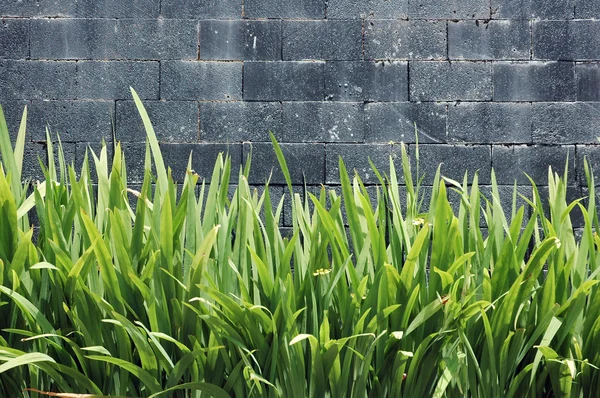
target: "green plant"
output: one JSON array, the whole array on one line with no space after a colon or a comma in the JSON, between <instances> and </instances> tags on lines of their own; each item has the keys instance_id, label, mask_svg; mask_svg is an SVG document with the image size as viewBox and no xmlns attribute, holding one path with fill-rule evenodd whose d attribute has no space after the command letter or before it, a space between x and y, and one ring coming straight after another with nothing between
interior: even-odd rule
<instances>
[{"instance_id":1,"label":"green plant","mask_svg":"<svg viewBox=\"0 0 600 398\"><path fill-rule=\"evenodd\" d=\"M477 175L460 183L443 177L438 169L427 209L421 209L422 193L403 146L400 159L405 185L399 187L396 166L391 158L388 177L376 172L380 183L373 201L358 175L350 175L340 158L341 196L322 187L320 195L292 196L293 228L291 236L283 236L278 227L284 199L273 204L267 185L261 196L248 185L249 159L242 170L233 170L228 155L218 158L209 184L203 181L197 193L198 176L189 170L179 190L162 158L153 128L137 95L132 92L148 134L145 178L139 193L128 187L125 157L117 143L110 168L106 148L90 156L98 180L94 182L87 156L80 171L65 163L60 144L56 153L48 135L48 159L59 159L43 169L46 181L31 188L21 182L26 112L13 150L0 107L0 320L0 396L41 396L43 392L120 396L234 396L335 397L394 396L417 397L592 396L599 384L600 298L598 291L598 223L592 172L586 165L590 194L586 208L581 201L567 203L565 179L549 171L549 212L545 212L534 181L527 208L517 208L516 188L511 209L503 209L494 177L489 199L480 192ZM576 207L583 212L585 225L581 239L576 241L569 213ZM291 192L291 180L279 145L272 141ZM447 195L450 188L461 198L455 215ZM37 240L27 216L34 210L39 224ZM230 181L235 180L238 188L229 195ZM479 227L483 216L488 235Z\"/></svg>"}]
</instances>

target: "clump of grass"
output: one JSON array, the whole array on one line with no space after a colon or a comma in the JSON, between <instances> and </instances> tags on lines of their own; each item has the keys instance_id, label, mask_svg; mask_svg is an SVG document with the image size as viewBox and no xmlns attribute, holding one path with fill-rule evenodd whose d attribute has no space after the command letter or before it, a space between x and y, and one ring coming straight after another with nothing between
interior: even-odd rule
<instances>
[{"instance_id":1,"label":"clump of grass","mask_svg":"<svg viewBox=\"0 0 600 398\"><path fill-rule=\"evenodd\" d=\"M67 392L101 396L188 397L209 396L358 397L375 396L436 397L593 396L600 383L600 296L598 292L598 223L592 172L586 165L590 197L567 204L565 178L549 172L549 212L545 212L534 181L528 207L517 207L516 189L511 209L502 208L494 177L491 198L483 198L476 175L459 183L442 177L438 168L428 208L420 209L422 195L404 147L401 157L405 185L400 187L393 161L386 176L375 170L380 183L373 199L357 175L349 174L340 158L341 195L323 189L304 203L298 194L292 196L293 228L290 236L283 236L278 227L284 198L273 204L267 187L260 196L248 186L249 167L233 171L228 155L218 156L209 185L203 181L197 192L198 176L189 171L179 189L163 161L151 123L136 93L132 92L148 135L144 182L139 192L128 188L124 154L117 143L110 168L106 148L87 156L80 170L66 164L60 146L55 150L48 138L48 159L59 159L43 169L45 180L30 187L21 182L26 112L13 148L0 107L0 386L0 396L71 396ZM569 214L577 206L586 221L581 239L576 241ZM457 213L452 212L447 190L456 190L461 200ZM273 145L291 192L289 173L279 145ZM28 218L34 212L38 221L38 239ZM230 182L236 180L237 190L228 196ZM487 235L479 226L484 217ZM92 167L98 180L92 181Z\"/></svg>"}]
</instances>

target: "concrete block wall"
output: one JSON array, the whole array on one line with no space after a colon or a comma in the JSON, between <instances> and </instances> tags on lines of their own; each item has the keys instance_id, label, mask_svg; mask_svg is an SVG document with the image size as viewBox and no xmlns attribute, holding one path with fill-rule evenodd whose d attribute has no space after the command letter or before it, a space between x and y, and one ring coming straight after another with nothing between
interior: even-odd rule
<instances>
[{"instance_id":1,"label":"concrete block wall","mask_svg":"<svg viewBox=\"0 0 600 398\"><path fill-rule=\"evenodd\" d=\"M471 175L478 169L480 184L491 184L490 172L493 167L498 183L505 187L529 184L524 172L544 186L549 165L561 173L569 154L570 190L574 196L584 193L583 159L586 155L600 176L600 33L600 1L594 0L70 0L1 0L0 5L0 99L12 132L16 132L23 105L29 105L29 157L44 149L46 124L60 136L71 159L80 163L88 143L97 148L101 138L110 142L114 136L124 144L133 182L141 177L145 135L128 89L132 85L145 102L175 178L182 178L189 151L194 150L194 169L208 179L217 153L228 150L236 166L253 150L251 184L262 185L274 168L271 185L285 184L269 142L268 130L273 132L282 145L299 192L305 182L312 193L321 185L338 186L338 155L359 172L368 186L378 182L369 167L368 156L385 171L389 156L398 158L400 141L414 154L416 123L424 185L430 184L439 162L445 175L460 180L467 168Z\"/></svg>"}]
</instances>

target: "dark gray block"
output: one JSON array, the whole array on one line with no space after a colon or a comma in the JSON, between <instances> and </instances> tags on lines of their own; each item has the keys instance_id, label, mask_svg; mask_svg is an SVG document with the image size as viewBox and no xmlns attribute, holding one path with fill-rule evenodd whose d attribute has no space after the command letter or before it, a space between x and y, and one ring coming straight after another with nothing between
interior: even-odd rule
<instances>
[{"instance_id":1,"label":"dark gray block","mask_svg":"<svg viewBox=\"0 0 600 398\"><path fill-rule=\"evenodd\" d=\"M576 2L575 13L575 18L581 19L594 18L600 18L600 0L580 0Z\"/></svg>"},{"instance_id":2,"label":"dark gray block","mask_svg":"<svg viewBox=\"0 0 600 398\"><path fill-rule=\"evenodd\" d=\"M321 144L281 144L280 146L284 155L290 175L293 184L304 184L304 175L308 184L319 184L323 183L323 179L325 164L325 145ZM248 180L250 184L264 184L268 179L272 171L271 184L285 184L286 182L276 157L273 147L271 143L244 143L243 148L243 158L246 159L251 149L252 157L252 166Z\"/></svg>"},{"instance_id":3,"label":"dark gray block","mask_svg":"<svg viewBox=\"0 0 600 398\"><path fill-rule=\"evenodd\" d=\"M200 140L205 141L232 142L241 141L270 141L269 132L273 132L277 138L281 135L282 127L282 115L281 104L274 102L210 102L208 103L200 103Z\"/></svg>"},{"instance_id":4,"label":"dark gray block","mask_svg":"<svg viewBox=\"0 0 600 398\"><path fill-rule=\"evenodd\" d=\"M25 19L0 19L0 58L4 58L21 59L29 57L29 20Z\"/></svg>"},{"instance_id":5,"label":"dark gray block","mask_svg":"<svg viewBox=\"0 0 600 398\"><path fill-rule=\"evenodd\" d=\"M534 18L549 19L564 19L573 18L574 14L574 10L575 0L491 0L492 18L507 19L530 19Z\"/></svg>"},{"instance_id":6,"label":"dark gray block","mask_svg":"<svg viewBox=\"0 0 600 398\"><path fill-rule=\"evenodd\" d=\"M600 146L596 145L579 145L576 147L577 177L578 182L582 186L587 186L587 182L584 165L584 161L587 161L589 168L593 174L594 178L594 184L596 187L600 186L600 162L596 161L600 158ZM600 194L600 192L597 188L595 193ZM597 197L596 199L597 204L600 203Z\"/></svg>"},{"instance_id":7,"label":"dark gray block","mask_svg":"<svg viewBox=\"0 0 600 398\"><path fill-rule=\"evenodd\" d=\"M255 101L291 101L296 100L303 101L324 100L324 63L320 62L245 62L243 84L244 100Z\"/></svg>"},{"instance_id":8,"label":"dark gray block","mask_svg":"<svg viewBox=\"0 0 600 398\"><path fill-rule=\"evenodd\" d=\"M350 20L346 21L283 21L283 60L292 60L318 59L323 60L357 60L362 59L362 22L357 20Z\"/></svg>"},{"instance_id":9,"label":"dark gray block","mask_svg":"<svg viewBox=\"0 0 600 398\"><path fill-rule=\"evenodd\" d=\"M449 105L448 114L448 140L452 142L467 143L531 143L532 118L531 103L499 103L485 102L483 103L460 103Z\"/></svg>"},{"instance_id":10,"label":"dark gray block","mask_svg":"<svg viewBox=\"0 0 600 398\"><path fill-rule=\"evenodd\" d=\"M432 59L436 60L447 59L446 23L441 21L413 21L391 20L367 20L365 24L365 59Z\"/></svg>"},{"instance_id":11,"label":"dark gray block","mask_svg":"<svg viewBox=\"0 0 600 398\"><path fill-rule=\"evenodd\" d=\"M200 59L213 60L281 60L281 21L216 21L200 21Z\"/></svg>"},{"instance_id":12,"label":"dark gray block","mask_svg":"<svg viewBox=\"0 0 600 398\"><path fill-rule=\"evenodd\" d=\"M161 61L161 99L174 100L240 100L242 96L242 62L206 62L184 61Z\"/></svg>"},{"instance_id":13,"label":"dark gray block","mask_svg":"<svg viewBox=\"0 0 600 398\"><path fill-rule=\"evenodd\" d=\"M31 57L36 58L63 59L169 59L197 59L197 22L187 20L141 20L127 19L123 20L101 19L46 19L31 21Z\"/></svg>"},{"instance_id":14,"label":"dark gray block","mask_svg":"<svg viewBox=\"0 0 600 398\"><path fill-rule=\"evenodd\" d=\"M59 133L62 142L71 142L95 140L99 142L103 139L107 141L112 141L112 136L115 106L113 101L32 101L28 110L28 132L31 139L42 141L46 139L46 125L54 136Z\"/></svg>"},{"instance_id":15,"label":"dark gray block","mask_svg":"<svg viewBox=\"0 0 600 398\"><path fill-rule=\"evenodd\" d=\"M575 155L575 146L535 146L494 146L492 152L492 164L499 184L514 184L515 180L519 184L529 184L530 182L525 174L529 175L538 185L547 185L548 166L552 166L553 171L562 175L566 164L567 156L569 152L569 177L568 184L575 183L575 172L573 159Z\"/></svg>"},{"instance_id":16,"label":"dark gray block","mask_svg":"<svg viewBox=\"0 0 600 398\"><path fill-rule=\"evenodd\" d=\"M600 21L579 20L577 21L535 21L533 24L533 54L535 59L564 60L589 60L600 59Z\"/></svg>"},{"instance_id":17,"label":"dark gray block","mask_svg":"<svg viewBox=\"0 0 600 398\"><path fill-rule=\"evenodd\" d=\"M408 12L408 6L409 0L329 0L327 3L327 19L361 19L370 17L380 19L403 19L407 18Z\"/></svg>"},{"instance_id":18,"label":"dark gray block","mask_svg":"<svg viewBox=\"0 0 600 398\"><path fill-rule=\"evenodd\" d=\"M576 90L574 64L570 62L554 62L502 63L493 64L494 101L573 101L576 97Z\"/></svg>"},{"instance_id":19,"label":"dark gray block","mask_svg":"<svg viewBox=\"0 0 600 398\"><path fill-rule=\"evenodd\" d=\"M597 137L600 135L600 103L537 103L533 104L532 130L533 142L538 143L553 144L598 143Z\"/></svg>"},{"instance_id":20,"label":"dark gray block","mask_svg":"<svg viewBox=\"0 0 600 398\"><path fill-rule=\"evenodd\" d=\"M408 62L364 62L358 61L354 62L334 61L326 63L325 72L325 92L327 100L356 101L406 101L408 97Z\"/></svg>"},{"instance_id":21,"label":"dark gray block","mask_svg":"<svg viewBox=\"0 0 600 398\"><path fill-rule=\"evenodd\" d=\"M76 16L84 18L158 18L160 5L160 0L132 0L125 2L121 0L76 0Z\"/></svg>"},{"instance_id":22,"label":"dark gray block","mask_svg":"<svg viewBox=\"0 0 600 398\"><path fill-rule=\"evenodd\" d=\"M575 70L577 85L577 101L600 101L600 63L592 63L590 64L578 64L575 66Z\"/></svg>"},{"instance_id":23,"label":"dark gray block","mask_svg":"<svg viewBox=\"0 0 600 398\"><path fill-rule=\"evenodd\" d=\"M341 156L348 172L351 180L357 172L364 184L375 184L380 183L376 175L373 171L369 162L369 158L381 174L385 173L389 175L390 156L393 160L396 168L398 171L401 163L401 146L389 144L328 144L326 148L326 171L325 184L336 184L340 183L339 157ZM399 182L401 185L403 181L402 174L398 172Z\"/></svg>"},{"instance_id":24,"label":"dark gray block","mask_svg":"<svg viewBox=\"0 0 600 398\"><path fill-rule=\"evenodd\" d=\"M364 116L362 103L318 102L283 102L283 127L281 135L281 142L362 142L364 138Z\"/></svg>"},{"instance_id":25,"label":"dark gray block","mask_svg":"<svg viewBox=\"0 0 600 398\"><path fill-rule=\"evenodd\" d=\"M326 0L244 0L244 16L247 18L291 18L314 19L321 19L325 18L325 12Z\"/></svg>"},{"instance_id":26,"label":"dark gray block","mask_svg":"<svg viewBox=\"0 0 600 398\"><path fill-rule=\"evenodd\" d=\"M0 16L31 17L33 16L38 17L46 16L47 17L70 17L75 16L75 1L55 0L2 0L0 3Z\"/></svg>"},{"instance_id":27,"label":"dark gray block","mask_svg":"<svg viewBox=\"0 0 600 398\"><path fill-rule=\"evenodd\" d=\"M39 161L47 167L47 148L44 143L28 142L24 149L24 153L21 176L24 181L44 181L45 178Z\"/></svg>"},{"instance_id":28,"label":"dark gray block","mask_svg":"<svg viewBox=\"0 0 600 398\"><path fill-rule=\"evenodd\" d=\"M30 106L30 101L22 100L6 100L0 99L0 105L4 114L8 129L10 138L12 143L14 143L18 134L18 131L25 106ZM27 140L31 140L31 134L28 127L26 138ZM1 160L1 154L0 157Z\"/></svg>"},{"instance_id":29,"label":"dark gray block","mask_svg":"<svg viewBox=\"0 0 600 398\"><path fill-rule=\"evenodd\" d=\"M25 60L0 60L0 98L5 99L73 99L76 95L76 62L70 62L33 61Z\"/></svg>"},{"instance_id":30,"label":"dark gray block","mask_svg":"<svg viewBox=\"0 0 600 398\"><path fill-rule=\"evenodd\" d=\"M159 91L159 63L151 61L140 62L136 61L77 61L77 75L78 81L77 90L79 99L130 99L131 95L129 87L133 87L142 99L158 99Z\"/></svg>"},{"instance_id":31,"label":"dark gray block","mask_svg":"<svg viewBox=\"0 0 600 398\"><path fill-rule=\"evenodd\" d=\"M366 129L365 142L378 142L382 143L397 142L413 143L416 141L415 124L418 132L418 139L420 143L441 143L446 142L446 104L399 102L401 103L369 103L365 105L365 121Z\"/></svg>"},{"instance_id":32,"label":"dark gray block","mask_svg":"<svg viewBox=\"0 0 600 398\"><path fill-rule=\"evenodd\" d=\"M449 59L481 60L506 59L530 59L530 33L529 22L525 20L510 21L506 20L492 20L487 23L483 21L476 20L472 21L448 22L448 37Z\"/></svg>"},{"instance_id":33,"label":"dark gray block","mask_svg":"<svg viewBox=\"0 0 600 398\"><path fill-rule=\"evenodd\" d=\"M144 105L151 121L157 137L160 142L198 142L198 107L196 101L144 101ZM116 108L116 128L117 140L125 142L146 142L146 133L139 113L133 101L117 101Z\"/></svg>"},{"instance_id":34,"label":"dark gray block","mask_svg":"<svg viewBox=\"0 0 600 398\"><path fill-rule=\"evenodd\" d=\"M216 159L220 153L231 155L231 160L232 174L237 176L239 168L242 164L242 144L205 143L199 144L162 144L160 146L166 166L172 168L172 179L178 182L183 182L184 180L190 154L192 154L192 170L201 176L200 182L204 180L210 182Z\"/></svg>"},{"instance_id":35,"label":"dark gray block","mask_svg":"<svg viewBox=\"0 0 600 398\"><path fill-rule=\"evenodd\" d=\"M240 19L242 16L242 0L161 0L161 13L166 18L212 19Z\"/></svg>"},{"instance_id":36,"label":"dark gray block","mask_svg":"<svg viewBox=\"0 0 600 398\"><path fill-rule=\"evenodd\" d=\"M491 64L482 62L437 62L415 61L410 64L410 101L434 101L469 100L490 100L492 96L492 81Z\"/></svg>"},{"instance_id":37,"label":"dark gray block","mask_svg":"<svg viewBox=\"0 0 600 398\"><path fill-rule=\"evenodd\" d=\"M474 145L470 146L424 144L419 146L419 167L420 173L423 177L423 184L432 184L438 167L441 163L441 175L462 182L465 172L468 172L469 180L478 171L480 184L489 184L491 180L491 153L489 145ZM416 170L415 161L414 157L410 159L413 163L413 170Z\"/></svg>"},{"instance_id":38,"label":"dark gray block","mask_svg":"<svg viewBox=\"0 0 600 398\"><path fill-rule=\"evenodd\" d=\"M489 0L450 0L443 2L444 4L440 4L440 0L409 0L409 19L486 19L490 17L490 13Z\"/></svg>"}]
</instances>

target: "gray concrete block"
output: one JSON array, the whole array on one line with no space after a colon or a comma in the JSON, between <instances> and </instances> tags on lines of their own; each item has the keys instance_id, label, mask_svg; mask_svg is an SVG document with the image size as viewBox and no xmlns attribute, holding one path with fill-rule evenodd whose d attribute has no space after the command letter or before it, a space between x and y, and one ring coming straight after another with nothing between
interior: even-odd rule
<instances>
[{"instance_id":1,"label":"gray concrete block","mask_svg":"<svg viewBox=\"0 0 600 398\"><path fill-rule=\"evenodd\" d=\"M433 183L438 166L441 164L441 175L462 182L465 172L468 172L470 181L475 173L478 172L480 184L489 184L491 180L491 151L489 145L472 145L468 146L456 145L419 144L419 171L423 178L423 184L428 185ZM411 157L413 172L416 172L415 158ZM414 149L411 145L411 153Z\"/></svg>"},{"instance_id":2,"label":"gray concrete block","mask_svg":"<svg viewBox=\"0 0 600 398\"><path fill-rule=\"evenodd\" d=\"M408 14L408 6L409 0L329 0L327 3L327 19L362 19L366 18L389 19L406 19Z\"/></svg>"},{"instance_id":3,"label":"gray concrete block","mask_svg":"<svg viewBox=\"0 0 600 398\"><path fill-rule=\"evenodd\" d=\"M282 52L284 60L305 60L309 59L332 60L362 60L362 22L357 20L337 21L283 21L283 48Z\"/></svg>"},{"instance_id":4,"label":"gray concrete block","mask_svg":"<svg viewBox=\"0 0 600 398\"><path fill-rule=\"evenodd\" d=\"M137 61L77 61L77 98L82 99L130 99L131 95L129 87L133 87L142 99L158 99L159 91L159 63L152 61L141 62Z\"/></svg>"},{"instance_id":5,"label":"gray concrete block","mask_svg":"<svg viewBox=\"0 0 600 398\"><path fill-rule=\"evenodd\" d=\"M121 0L78 0L75 2L76 12L76 16L80 18L159 18L160 0L132 0L125 2Z\"/></svg>"},{"instance_id":6,"label":"gray concrete block","mask_svg":"<svg viewBox=\"0 0 600 398\"><path fill-rule=\"evenodd\" d=\"M242 96L242 62L207 62L185 61L161 61L161 99L174 100L240 100Z\"/></svg>"},{"instance_id":7,"label":"gray concrete block","mask_svg":"<svg viewBox=\"0 0 600 398\"><path fill-rule=\"evenodd\" d=\"M75 16L75 10L76 3L75 1L53 0L29 0L25 1L21 0L3 0L0 4L0 16L19 17L70 17Z\"/></svg>"},{"instance_id":8,"label":"gray concrete block","mask_svg":"<svg viewBox=\"0 0 600 398\"><path fill-rule=\"evenodd\" d=\"M537 143L558 145L556 144L598 143L597 137L600 135L600 103L596 102L583 103L579 102L573 103L533 103L532 124L533 128L532 132L533 142Z\"/></svg>"},{"instance_id":9,"label":"gray concrete block","mask_svg":"<svg viewBox=\"0 0 600 398\"><path fill-rule=\"evenodd\" d=\"M576 158L577 180L581 186L587 186L587 181L585 171L584 162L587 161L588 166L594 177L594 186L596 187L600 186L600 162L597 161L600 159L600 146L596 145L577 145L576 150ZM600 194L600 192L597 188L595 193ZM595 202L600 203L597 197Z\"/></svg>"},{"instance_id":10,"label":"gray concrete block","mask_svg":"<svg viewBox=\"0 0 600 398\"><path fill-rule=\"evenodd\" d=\"M600 63L591 63L589 64L578 64L575 66L575 70L577 86L577 101L600 101Z\"/></svg>"},{"instance_id":11,"label":"gray concrete block","mask_svg":"<svg viewBox=\"0 0 600 398\"><path fill-rule=\"evenodd\" d=\"M282 142L362 142L364 138L364 115L362 103L318 102L283 102L283 126L280 137Z\"/></svg>"},{"instance_id":12,"label":"gray concrete block","mask_svg":"<svg viewBox=\"0 0 600 398\"><path fill-rule=\"evenodd\" d=\"M319 184L323 183L324 170L325 166L325 144L304 144L282 143L280 146L284 155L290 175L293 184L302 184L306 181L307 184ZM246 159L251 150L252 158L252 166L248 180L250 184L264 184L268 179L272 171L271 184L285 184L286 182L276 157L273 147L271 143L244 143L243 148L243 158Z\"/></svg>"},{"instance_id":13,"label":"gray concrete block","mask_svg":"<svg viewBox=\"0 0 600 398\"><path fill-rule=\"evenodd\" d=\"M357 172L364 184L376 184L380 182L372 169L368 159L370 159L381 174L385 173L389 175L390 157L391 157L397 170L399 170L401 162L401 146L388 144L328 144L326 147L326 169L325 184L340 184L339 158L341 155L351 180ZM403 184L403 178L402 173L398 172L399 184Z\"/></svg>"},{"instance_id":14,"label":"gray concrete block","mask_svg":"<svg viewBox=\"0 0 600 398\"><path fill-rule=\"evenodd\" d=\"M209 102L200 104L200 139L207 142L214 141L219 142L254 141L270 141L269 132L273 132L278 139L282 130L282 113L281 104L277 102Z\"/></svg>"},{"instance_id":15,"label":"gray concrete block","mask_svg":"<svg viewBox=\"0 0 600 398\"><path fill-rule=\"evenodd\" d=\"M446 59L447 55L446 22L442 21L421 21L385 20L367 20L365 24L365 59L422 59L437 60Z\"/></svg>"},{"instance_id":16,"label":"gray concrete block","mask_svg":"<svg viewBox=\"0 0 600 398\"><path fill-rule=\"evenodd\" d=\"M486 19L490 18L490 13L489 0L449 0L442 5L439 0L409 0L409 13L408 17L411 19Z\"/></svg>"},{"instance_id":17,"label":"gray concrete block","mask_svg":"<svg viewBox=\"0 0 600 398\"><path fill-rule=\"evenodd\" d=\"M574 67L573 62L545 62L511 63L498 62L493 65L494 101L573 101L576 97L576 89Z\"/></svg>"},{"instance_id":18,"label":"gray concrete block","mask_svg":"<svg viewBox=\"0 0 600 398\"><path fill-rule=\"evenodd\" d=\"M200 59L211 60L281 60L281 43L282 37L280 21L212 21L200 21Z\"/></svg>"},{"instance_id":19,"label":"gray concrete block","mask_svg":"<svg viewBox=\"0 0 600 398\"><path fill-rule=\"evenodd\" d=\"M533 55L535 59L562 60L591 60L600 59L600 21L584 20L579 20L575 21L533 21Z\"/></svg>"},{"instance_id":20,"label":"gray concrete block","mask_svg":"<svg viewBox=\"0 0 600 398\"><path fill-rule=\"evenodd\" d=\"M244 0L244 17L249 18L273 18L278 19L280 18L321 19L325 18L325 14L326 0Z\"/></svg>"},{"instance_id":21,"label":"gray concrete block","mask_svg":"<svg viewBox=\"0 0 600 398\"><path fill-rule=\"evenodd\" d=\"M9 133L10 138L12 143L14 143L18 134L18 131L25 106L30 106L30 101L24 100L6 100L0 99L0 105L6 121ZM28 133L26 136L26 140L31 140L31 135L28 128ZM1 153L0 158L1 160Z\"/></svg>"},{"instance_id":22,"label":"gray concrete block","mask_svg":"<svg viewBox=\"0 0 600 398\"><path fill-rule=\"evenodd\" d=\"M76 95L76 62L70 62L35 61L25 60L4 60L0 59L0 86L2 89L0 92L0 98L4 100L13 99L74 99Z\"/></svg>"},{"instance_id":23,"label":"gray concrete block","mask_svg":"<svg viewBox=\"0 0 600 398\"><path fill-rule=\"evenodd\" d=\"M491 102L473 103L464 103L449 104L448 115L448 141L462 143L530 143L532 139L531 135L532 127L531 119L532 115L531 104L527 103L495 103Z\"/></svg>"},{"instance_id":24,"label":"gray concrete block","mask_svg":"<svg viewBox=\"0 0 600 398\"><path fill-rule=\"evenodd\" d=\"M24 154L22 168L22 180L34 182L37 181L44 181L45 177L40 166L40 162L46 166L47 166L47 146L43 143L30 142L24 147Z\"/></svg>"},{"instance_id":25,"label":"gray concrete block","mask_svg":"<svg viewBox=\"0 0 600 398\"><path fill-rule=\"evenodd\" d=\"M242 15L242 0L161 0L161 15L166 18L185 19L241 19Z\"/></svg>"},{"instance_id":26,"label":"gray concrete block","mask_svg":"<svg viewBox=\"0 0 600 398\"><path fill-rule=\"evenodd\" d=\"M198 109L197 102L193 101L144 101L144 105L151 121L157 137L160 142L171 143L183 142L188 143L198 141ZM117 101L116 106L116 132L117 140L124 142L145 142L147 136L140 116L134 101Z\"/></svg>"},{"instance_id":27,"label":"gray concrete block","mask_svg":"<svg viewBox=\"0 0 600 398\"><path fill-rule=\"evenodd\" d=\"M204 143L199 144L161 144L160 146L166 166L170 167L172 171L172 178L177 182L183 182L184 180L190 154L192 154L192 169L195 173L199 174L201 178L200 182L204 180L210 182L215 163L219 153L228 154L231 158L231 166L233 175L237 175L239 169L242 164L242 144Z\"/></svg>"},{"instance_id":28,"label":"gray concrete block","mask_svg":"<svg viewBox=\"0 0 600 398\"><path fill-rule=\"evenodd\" d=\"M547 185L548 168L551 166L553 171L562 175L565 167L568 153L569 153L569 178L568 183L572 185L575 181L575 171L574 166L575 146L535 146L494 146L492 152L492 164L499 184L518 184L526 185L530 183L526 175L527 174L534 180L537 185Z\"/></svg>"},{"instance_id":29,"label":"gray concrete block","mask_svg":"<svg viewBox=\"0 0 600 398\"><path fill-rule=\"evenodd\" d=\"M397 103L366 103L365 108L365 121L366 129L365 142L377 142L381 143L396 142L415 143L417 138L420 143L446 143L446 104L438 103L416 103L401 102ZM415 133L415 123L417 131Z\"/></svg>"},{"instance_id":30,"label":"gray concrete block","mask_svg":"<svg viewBox=\"0 0 600 398\"><path fill-rule=\"evenodd\" d=\"M505 19L530 19L534 18L547 19L566 19L573 18L574 14L574 10L575 0L491 0L492 18Z\"/></svg>"},{"instance_id":31,"label":"gray concrete block","mask_svg":"<svg viewBox=\"0 0 600 398\"><path fill-rule=\"evenodd\" d=\"M580 19L596 18L600 18L600 0L580 0L576 2L575 13L575 18Z\"/></svg>"},{"instance_id":32,"label":"gray concrete block","mask_svg":"<svg viewBox=\"0 0 600 398\"><path fill-rule=\"evenodd\" d=\"M0 59L5 58L18 59L29 58L29 19L0 19Z\"/></svg>"},{"instance_id":33,"label":"gray concrete block","mask_svg":"<svg viewBox=\"0 0 600 398\"><path fill-rule=\"evenodd\" d=\"M491 64L483 62L438 62L417 61L410 63L410 101L441 101L464 100L490 100L492 96L492 77Z\"/></svg>"},{"instance_id":34,"label":"gray concrete block","mask_svg":"<svg viewBox=\"0 0 600 398\"><path fill-rule=\"evenodd\" d=\"M406 101L408 97L408 62L391 62L333 61L327 63L325 69L325 92L327 100L356 101Z\"/></svg>"},{"instance_id":35,"label":"gray concrete block","mask_svg":"<svg viewBox=\"0 0 600 398\"><path fill-rule=\"evenodd\" d=\"M128 59L154 60L163 59L196 59L198 35L196 22L187 20L145 20L125 19L121 20L105 19L41 19L31 21L31 57L36 58L59 59L113 59L117 60Z\"/></svg>"},{"instance_id":36,"label":"gray concrete block","mask_svg":"<svg viewBox=\"0 0 600 398\"><path fill-rule=\"evenodd\" d=\"M488 22L476 20L470 21L448 22L448 50L450 59L483 60L508 59L523 59L528 60L530 56L530 31L529 22L525 20L493 20Z\"/></svg>"},{"instance_id":37,"label":"gray concrete block","mask_svg":"<svg viewBox=\"0 0 600 398\"><path fill-rule=\"evenodd\" d=\"M307 101L324 99L324 63L320 62L245 62L243 84L244 100L253 101Z\"/></svg>"},{"instance_id":38,"label":"gray concrete block","mask_svg":"<svg viewBox=\"0 0 600 398\"><path fill-rule=\"evenodd\" d=\"M99 142L103 139L107 141L112 141L112 136L115 106L113 101L32 101L28 110L28 126L27 130L31 139L41 141L46 140L46 125L54 137L58 134L63 142L74 142L95 140Z\"/></svg>"}]
</instances>

